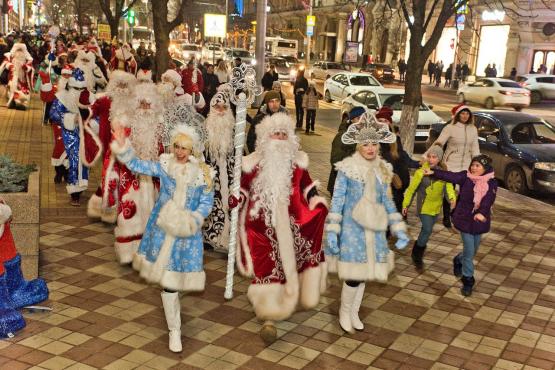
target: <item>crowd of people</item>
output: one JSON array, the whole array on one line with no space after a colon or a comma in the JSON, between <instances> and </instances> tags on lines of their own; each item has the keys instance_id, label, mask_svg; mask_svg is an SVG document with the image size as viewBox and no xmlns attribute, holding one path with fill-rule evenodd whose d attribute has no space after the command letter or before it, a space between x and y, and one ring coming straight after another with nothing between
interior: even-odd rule
<instances>
[{"instance_id":1,"label":"crowd of people","mask_svg":"<svg viewBox=\"0 0 555 370\"><path fill-rule=\"evenodd\" d=\"M258 319L264 322L259 335L269 344L277 338L276 321L288 319L298 307L308 310L317 306L326 287L328 273L336 273L343 282L338 321L347 333L365 328L358 314L367 281L386 282L394 266L394 254L389 248L389 238L396 236L395 248L404 249L409 243L405 219L414 194L423 228L412 249L412 259L419 270L424 269L423 256L436 219L443 209L450 213L464 243L463 252L454 258L454 274L462 279L462 295L471 295L474 282L473 258L478 250L481 235L489 230L496 186L489 158L479 155L477 133L469 107L461 105L453 109L453 123L445 128L420 164L406 154L392 123L393 110L385 106L375 114L354 107L332 143L332 171L328 185L332 198L329 208L310 175L308 155L301 150L296 130L302 128L306 108L306 133L313 132L318 95L300 71L295 85L296 123L284 106L284 97L272 76L263 79L266 90L261 108L252 120L247 136L246 153L235 153L236 122L229 89L220 87L230 79L223 65L201 67L191 60L181 72L171 64L156 84L142 61L138 63L127 45L112 45L112 57L107 61L94 38L68 45L62 40L44 40L53 46L42 56L38 86L46 108L44 120L52 124L55 143L52 158L57 183L65 182L72 206L80 206L81 195L89 186L89 170L101 161L101 180L87 205L87 215L116 225L114 249L118 263L132 266L146 282L161 286L161 300L169 332L169 349L181 353L181 292L203 291L206 278L203 265L203 252L207 248L226 253L229 243L232 209L239 208L236 263L241 274L252 279L246 294ZM16 71L27 58L26 45L15 41L8 56L14 59L11 78L21 81ZM235 160L242 156L242 178L234 179ZM239 197L231 193L233 181L240 181ZM419 168L411 181L410 168ZM458 198L452 184L459 186Z\"/></svg>"}]
</instances>

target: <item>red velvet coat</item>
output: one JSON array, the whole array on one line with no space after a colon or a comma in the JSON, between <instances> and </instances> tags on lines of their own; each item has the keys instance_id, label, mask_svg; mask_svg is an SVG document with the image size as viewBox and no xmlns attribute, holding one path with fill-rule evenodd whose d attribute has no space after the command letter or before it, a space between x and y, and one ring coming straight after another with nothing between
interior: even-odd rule
<instances>
[{"instance_id":1,"label":"red velvet coat","mask_svg":"<svg viewBox=\"0 0 555 370\"><path fill-rule=\"evenodd\" d=\"M240 272L244 275L254 277L247 293L258 318L269 320L278 320L287 318L294 310L299 302L304 308L311 308L317 305L322 287L322 281L325 281L324 256L322 248L322 238L325 221L328 211L323 198L316 195L307 200L308 195L318 184L313 182L307 170L308 158L304 152L299 152L298 158L295 162L291 181L292 189L285 217L285 228L280 228L278 220L275 226L267 224L262 210L253 218L251 212L255 204L253 182L259 171L257 151L243 159L243 174L241 180L242 205L240 213L237 261ZM290 230L292 238L284 237Z\"/></svg>"}]
</instances>

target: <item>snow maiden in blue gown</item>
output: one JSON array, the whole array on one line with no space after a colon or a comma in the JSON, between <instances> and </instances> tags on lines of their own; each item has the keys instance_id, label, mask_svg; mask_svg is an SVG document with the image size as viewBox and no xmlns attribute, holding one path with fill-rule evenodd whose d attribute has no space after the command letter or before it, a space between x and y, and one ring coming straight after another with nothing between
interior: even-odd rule
<instances>
[{"instance_id":1,"label":"snow maiden in blue gown","mask_svg":"<svg viewBox=\"0 0 555 370\"><path fill-rule=\"evenodd\" d=\"M388 275L394 268L394 253L389 250L386 235L387 227L398 237L397 248L405 248L409 240L406 231L406 227L392 200L390 184L393 174L391 165L379 157L379 143L393 143L396 139L396 135L389 131L388 126L378 123L374 116L363 116L359 122L350 126L342 136L342 142L347 145L356 144L356 153L334 165L338 171L328 221L326 226L328 245L325 251L329 272L338 274L339 279L344 281L342 289L339 316L340 326L347 332L352 333L356 330L363 330L363 325L358 314L363 297L366 281L387 281Z\"/></svg>"},{"instance_id":2,"label":"snow maiden in blue gown","mask_svg":"<svg viewBox=\"0 0 555 370\"><path fill-rule=\"evenodd\" d=\"M203 162L199 149L202 145L199 133L189 126L181 125L176 128L171 136L171 153L161 155L159 161L147 161L138 159L120 127L116 127L114 134L117 140L111 144L112 151L117 154L118 160L124 163L131 170L138 173L160 178L160 192L145 229L138 251L133 260L133 268L137 270L144 279L151 283L159 284L164 290L161 294L166 319L169 331L169 349L174 352L182 352L181 335L180 303L178 292L203 291L205 284L205 273L203 269L203 248L202 227L204 220L211 212L214 197L213 186L213 170Z\"/></svg>"}]
</instances>

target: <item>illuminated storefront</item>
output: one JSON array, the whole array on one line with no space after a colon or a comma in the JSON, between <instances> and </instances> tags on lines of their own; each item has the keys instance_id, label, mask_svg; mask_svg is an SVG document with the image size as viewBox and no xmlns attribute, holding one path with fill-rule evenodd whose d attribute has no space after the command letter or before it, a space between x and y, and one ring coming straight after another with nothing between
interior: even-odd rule
<instances>
[{"instance_id":1,"label":"illuminated storefront","mask_svg":"<svg viewBox=\"0 0 555 370\"><path fill-rule=\"evenodd\" d=\"M441 61L444 67L443 70L445 71L449 65L453 63L455 55L455 47L457 35L456 28L454 27L445 27L442 32L441 37L437 45L435 55L434 61L437 62Z\"/></svg>"},{"instance_id":2,"label":"illuminated storefront","mask_svg":"<svg viewBox=\"0 0 555 370\"><path fill-rule=\"evenodd\" d=\"M480 27L480 37L477 62L476 67L476 76L485 76L485 69L489 64L492 68L494 64L497 70L497 77L501 77L505 75L505 61L507 53L507 43L510 29L510 25L486 25ZM491 46L495 44L495 48Z\"/></svg>"}]
</instances>

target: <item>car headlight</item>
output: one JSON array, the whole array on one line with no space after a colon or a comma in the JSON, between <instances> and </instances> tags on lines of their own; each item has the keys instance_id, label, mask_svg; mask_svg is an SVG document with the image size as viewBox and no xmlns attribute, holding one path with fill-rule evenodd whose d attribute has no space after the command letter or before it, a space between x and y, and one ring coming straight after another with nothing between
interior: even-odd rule
<instances>
[{"instance_id":1,"label":"car headlight","mask_svg":"<svg viewBox=\"0 0 555 370\"><path fill-rule=\"evenodd\" d=\"M534 168L537 169L547 171L555 171L555 162L538 162L534 164Z\"/></svg>"},{"instance_id":2,"label":"car headlight","mask_svg":"<svg viewBox=\"0 0 555 370\"><path fill-rule=\"evenodd\" d=\"M256 59L252 59L251 61L251 65L253 65L253 66L257 64L257 60Z\"/></svg>"}]
</instances>

